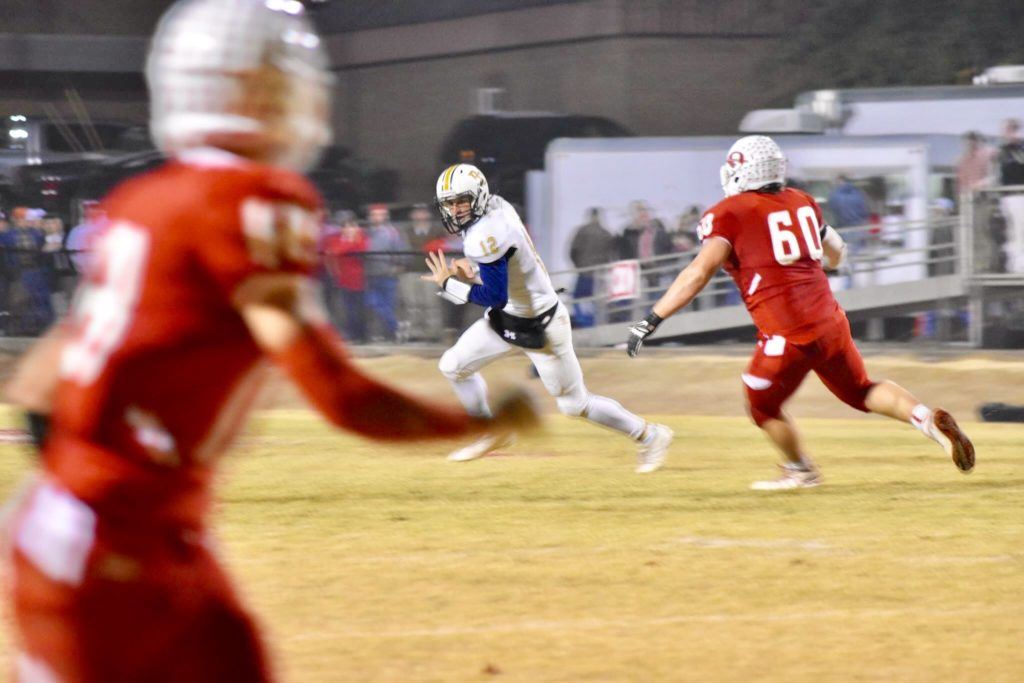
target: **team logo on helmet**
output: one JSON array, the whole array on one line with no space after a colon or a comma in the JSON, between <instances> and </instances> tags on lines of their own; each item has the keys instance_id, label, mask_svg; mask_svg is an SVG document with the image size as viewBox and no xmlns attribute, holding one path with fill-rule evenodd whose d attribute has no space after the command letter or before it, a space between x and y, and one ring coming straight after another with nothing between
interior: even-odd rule
<instances>
[{"instance_id":1,"label":"team logo on helmet","mask_svg":"<svg viewBox=\"0 0 1024 683\"><path fill-rule=\"evenodd\" d=\"M743 192L758 190L774 185L785 184L786 160L779 146L770 137L759 135L743 137L732 145L726 157L726 162L720 167L720 182L726 196L732 196Z\"/></svg>"}]
</instances>

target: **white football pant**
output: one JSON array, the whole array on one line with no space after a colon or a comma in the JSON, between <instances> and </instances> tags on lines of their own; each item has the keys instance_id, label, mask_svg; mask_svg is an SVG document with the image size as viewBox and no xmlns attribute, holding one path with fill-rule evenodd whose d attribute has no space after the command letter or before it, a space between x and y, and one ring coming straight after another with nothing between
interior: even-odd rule
<instances>
[{"instance_id":1,"label":"white football pant","mask_svg":"<svg viewBox=\"0 0 1024 683\"><path fill-rule=\"evenodd\" d=\"M486 384L479 370L490 363L514 351L524 351L533 363L546 389L556 400L559 410L565 415L581 417L623 433L638 441L644 433L645 420L623 408L616 400L592 394L586 389L580 365L573 348L569 315L564 305L559 304L554 318L545 330L546 346L541 349L527 349L509 344L492 329L486 319L479 320L466 330L455 344L442 355L438 369L449 379L461 403L470 414L490 416Z\"/></svg>"}]
</instances>

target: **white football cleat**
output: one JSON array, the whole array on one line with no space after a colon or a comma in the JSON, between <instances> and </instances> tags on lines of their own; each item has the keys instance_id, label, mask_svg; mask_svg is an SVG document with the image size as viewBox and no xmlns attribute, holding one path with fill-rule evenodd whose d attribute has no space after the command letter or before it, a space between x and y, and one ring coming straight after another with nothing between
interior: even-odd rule
<instances>
[{"instance_id":1,"label":"white football cleat","mask_svg":"<svg viewBox=\"0 0 1024 683\"><path fill-rule=\"evenodd\" d=\"M648 441L641 443L638 453L638 464L634 471L639 474L651 473L661 468L665 461L668 449L672 441L674 433L669 427L659 424L653 424L648 426L651 432L648 437Z\"/></svg>"},{"instance_id":2,"label":"white football cleat","mask_svg":"<svg viewBox=\"0 0 1024 683\"><path fill-rule=\"evenodd\" d=\"M823 478L819 470L813 466L806 470L786 465L779 465L782 472L779 478L773 480L755 481L750 486L751 490L768 491L789 490L815 487L823 483Z\"/></svg>"},{"instance_id":3,"label":"white football cleat","mask_svg":"<svg viewBox=\"0 0 1024 683\"><path fill-rule=\"evenodd\" d=\"M454 462L464 462L477 459L497 450L511 446L515 441L515 434L508 433L500 435L486 435L476 441L453 452L447 456L447 460Z\"/></svg>"}]
</instances>

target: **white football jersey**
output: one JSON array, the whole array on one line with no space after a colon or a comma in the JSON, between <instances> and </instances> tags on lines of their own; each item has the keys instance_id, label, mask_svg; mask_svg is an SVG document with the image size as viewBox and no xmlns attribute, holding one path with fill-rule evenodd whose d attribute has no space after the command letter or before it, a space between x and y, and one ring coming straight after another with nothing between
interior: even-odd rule
<instances>
[{"instance_id":1,"label":"white football jersey","mask_svg":"<svg viewBox=\"0 0 1024 683\"><path fill-rule=\"evenodd\" d=\"M492 194L485 214L464 232L464 254L476 264L493 263L506 255L511 250L515 249L508 261L508 302L503 310L512 315L526 318L539 316L557 303L558 298L548 274L524 225L512 205L499 196Z\"/></svg>"}]
</instances>

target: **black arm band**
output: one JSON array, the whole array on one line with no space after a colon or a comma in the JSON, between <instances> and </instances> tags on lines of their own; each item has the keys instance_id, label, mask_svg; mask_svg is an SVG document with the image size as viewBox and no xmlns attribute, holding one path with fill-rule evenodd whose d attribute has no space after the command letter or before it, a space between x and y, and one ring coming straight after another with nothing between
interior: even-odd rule
<instances>
[{"instance_id":1,"label":"black arm band","mask_svg":"<svg viewBox=\"0 0 1024 683\"><path fill-rule=\"evenodd\" d=\"M49 431L50 419L49 415L44 414L32 411L27 411L25 415L28 429L33 443L36 447L41 449L45 442Z\"/></svg>"},{"instance_id":2,"label":"black arm band","mask_svg":"<svg viewBox=\"0 0 1024 683\"><path fill-rule=\"evenodd\" d=\"M663 320L663 318L661 317L652 310L649 314L644 320L651 326L652 330L658 327Z\"/></svg>"}]
</instances>

